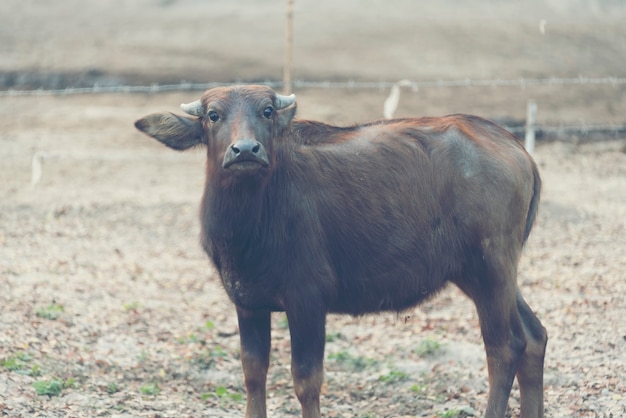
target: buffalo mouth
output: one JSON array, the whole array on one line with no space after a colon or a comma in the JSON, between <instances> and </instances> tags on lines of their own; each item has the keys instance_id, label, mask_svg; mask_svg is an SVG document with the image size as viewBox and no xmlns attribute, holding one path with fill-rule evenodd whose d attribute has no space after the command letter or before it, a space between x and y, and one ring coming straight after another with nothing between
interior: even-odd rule
<instances>
[{"instance_id":1,"label":"buffalo mouth","mask_svg":"<svg viewBox=\"0 0 626 418\"><path fill-rule=\"evenodd\" d=\"M242 159L232 161L224 162L223 167L225 169L233 170L238 171L244 171L255 170L261 168L265 168L269 166L269 162L262 159Z\"/></svg>"}]
</instances>

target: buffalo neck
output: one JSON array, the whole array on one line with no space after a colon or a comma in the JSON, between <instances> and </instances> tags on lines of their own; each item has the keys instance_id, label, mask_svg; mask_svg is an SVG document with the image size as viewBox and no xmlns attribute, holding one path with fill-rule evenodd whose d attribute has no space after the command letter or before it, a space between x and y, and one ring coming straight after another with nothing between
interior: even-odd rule
<instances>
[{"instance_id":1,"label":"buffalo neck","mask_svg":"<svg viewBox=\"0 0 626 418\"><path fill-rule=\"evenodd\" d=\"M262 213L266 182L255 178L228 179L224 180L224 176L218 174L208 178L202 203L202 222L205 235L210 236L213 240L237 238L241 239L256 235Z\"/></svg>"}]
</instances>

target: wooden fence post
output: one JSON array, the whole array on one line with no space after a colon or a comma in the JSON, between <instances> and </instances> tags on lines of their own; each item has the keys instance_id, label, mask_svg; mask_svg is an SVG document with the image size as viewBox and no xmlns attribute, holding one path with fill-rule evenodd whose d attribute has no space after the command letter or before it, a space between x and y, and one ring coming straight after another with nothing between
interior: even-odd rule
<instances>
[{"instance_id":1,"label":"wooden fence post","mask_svg":"<svg viewBox=\"0 0 626 418\"><path fill-rule=\"evenodd\" d=\"M287 0L286 27L286 36L284 60L283 79L283 93L287 95L291 94L292 90L292 83L293 41L293 8L294 0Z\"/></svg>"}]
</instances>

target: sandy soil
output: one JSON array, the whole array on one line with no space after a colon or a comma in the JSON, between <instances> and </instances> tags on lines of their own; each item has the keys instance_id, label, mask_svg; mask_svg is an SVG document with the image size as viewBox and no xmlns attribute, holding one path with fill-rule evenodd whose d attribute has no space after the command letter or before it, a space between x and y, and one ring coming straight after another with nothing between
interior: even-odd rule
<instances>
[{"instance_id":1,"label":"sandy soil","mask_svg":"<svg viewBox=\"0 0 626 418\"><path fill-rule=\"evenodd\" d=\"M4 416L81 417L89 416L206 417L242 416L245 396L239 363L238 332L233 310L198 244L197 208L203 181L203 152L173 153L133 130L133 120L153 111L176 110L178 103L195 99L193 92L155 95L108 95L0 98L0 305L0 413ZM623 76L626 51L625 8L617 1L537 1L505 6L495 1L444 1L417 9L413 2L400 0L392 11L385 2L317 2L296 0L295 76L300 79L371 80L601 76ZM539 144L535 154L545 183L540 215L520 266L519 282L526 297L547 327L550 337L545 371L546 416L616 417L626 415L626 240L626 137L588 143L583 135L573 141ZM262 80L281 78L283 3L117 0L87 6L76 0L53 2L5 0L0 5L0 85L17 88L90 83ZM484 355L474 307L455 288L449 288L434 300L401 315L329 317L323 414L332 417L463 416L484 413L487 385ZM528 98L538 100L540 123L623 123L626 112L626 88L608 85L583 87L431 89L403 95L397 116L465 112L498 119L523 119ZM386 90L299 90L299 116L343 124L381 118ZM272 364L268 380L270 416L296 416L300 413L289 376L289 340L283 315L274 317ZM514 388L508 416L519 416L519 392ZM41 161L41 175L32 187L33 171ZM547 21L543 35L538 29L541 18Z\"/></svg>"}]
</instances>

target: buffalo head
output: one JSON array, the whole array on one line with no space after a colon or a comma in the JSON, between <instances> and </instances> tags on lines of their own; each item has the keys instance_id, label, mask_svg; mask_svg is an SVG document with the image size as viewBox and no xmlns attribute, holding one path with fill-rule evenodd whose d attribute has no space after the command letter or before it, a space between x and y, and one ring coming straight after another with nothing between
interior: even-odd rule
<instances>
[{"instance_id":1,"label":"buffalo head","mask_svg":"<svg viewBox=\"0 0 626 418\"><path fill-rule=\"evenodd\" d=\"M225 174L252 174L271 169L274 162L274 141L290 123L296 110L295 95L283 96L264 86L236 86L214 88L205 92L201 98L191 103L181 105L181 109L191 117L183 117L170 113L152 114L136 121L135 125L139 130L156 139L172 149L183 150L203 144L207 147L208 157L208 166Z\"/></svg>"}]
</instances>

